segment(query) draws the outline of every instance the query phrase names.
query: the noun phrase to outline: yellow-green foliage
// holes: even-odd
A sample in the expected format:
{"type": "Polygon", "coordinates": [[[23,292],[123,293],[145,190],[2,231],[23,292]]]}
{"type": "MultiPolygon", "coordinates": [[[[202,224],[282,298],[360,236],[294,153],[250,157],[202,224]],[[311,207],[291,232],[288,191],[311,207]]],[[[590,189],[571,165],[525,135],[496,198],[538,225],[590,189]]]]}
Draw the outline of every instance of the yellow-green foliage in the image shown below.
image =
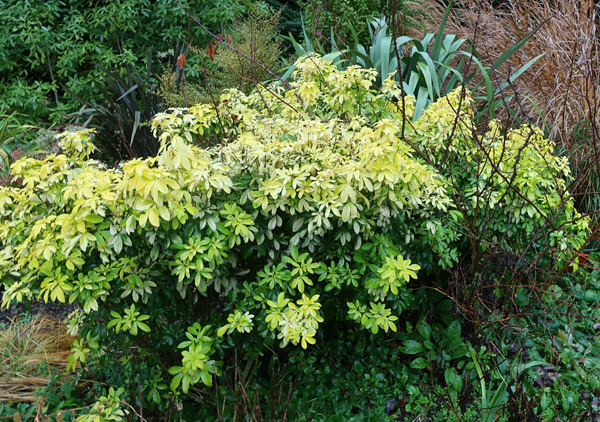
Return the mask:
{"type": "MultiPolygon", "coordinates": [[[[309,346],[319,340],[319,325],[341,319],[352,319],[373,332],[395,330],[399,313],[411,298],[405,284],[418,276],[419,269],[452,266],[465,244],[462,223],[491,206],[498,209],[482,239],[490,243],[494,238],[517,253],[527,246],[530,236],[551,219],[559,229],[546,228],[547,243],[535,247],[561,250],[564,258],[584,241],[588,220],[578,218],[570,200],[561,203],[567,169],[563,159],[553,157],[551,145],[536,132],[530,142],[525,128],[500,137],[495,122],[482,142],[473,141],[469,96],[456,91],[434,103],[413,127],[396,105],[399,90],[388,78],[381,93],[372,89],[373,71],[352,67],[342,72],[314,55],[299,60],[290,91],[274,86],[246,95],[233,89],[222,94],[218,110],[206,104],[156,115],[151,125],[162,145],[158,157],[128,161],[113,169],[87,157],[94,150],[90,132],[65,133],[60,140],[65,153],[38,160],[27,157],[11,166],[18,186],[0,189],[0,276],[5,288],[3,304],[35,298],[79,303],[85,314],[80,340],[74,344],[73,365],[94,348],[105,346],[113,329],[120,341],[136,341],[155,350],[153,356],[165,352],[167,337],[182,350],[180,366],[170,366],[171,388],[186,391],[200,381],[210,386],[225,352],[215,345],[256,343],[309,346]],[[230,142],[209,148],[198,148],[206,137],[224,134],[230,142]],[[432,168],[448,143],[453,160],[432,168]],[[451,176],[452,166],[459,166],[464,174],[451,176]],[[449,115],[460,108],[459,125],[449,115]],[[99,329],[97,316],[104,320],[105,330],[99,329]],[[459,187],[466,201],[456,201],[459,187]],[[513,177],[517,190],[508,189],[513,177]]],[[[409,115],[414,106],[408,97],[404,103],[409,115]]]]}
{"type": "MultiPolygon", "coordinates": [[[[283,51],[283,42],[276,38],[277,30],[281,17],[282,10],[272,15],[257,10],[249,17],[234,24],[235,31],[232,35],[232,45],[246,56],[250,57],[268,69],[276,73],[282,68],[281,55],[283,51]]],[[[224,88],[235,88],[247,93],[255,87],[255,83],[273,79],[273,76],[257,65],[235,51],[220,45],[214,58],[217,69],[211,72],[209,76],[209,81],[216,90],[217,95],[224,88]]]]}
{"type": "Polygon", "coordinates": [[[187,105],[201,103],[206,101],[210,103],[210,97],[206,92],[206,85],[189,77],[189,72],[184,79],[184,85],[185,99],[182,92],[179,71],[174,71],[169,68],[165,68],[158,78],[159,80],[158,95],[164,99],[164,103],[166,108],[175,107],[184,107],[187,99],[187,105]]]}

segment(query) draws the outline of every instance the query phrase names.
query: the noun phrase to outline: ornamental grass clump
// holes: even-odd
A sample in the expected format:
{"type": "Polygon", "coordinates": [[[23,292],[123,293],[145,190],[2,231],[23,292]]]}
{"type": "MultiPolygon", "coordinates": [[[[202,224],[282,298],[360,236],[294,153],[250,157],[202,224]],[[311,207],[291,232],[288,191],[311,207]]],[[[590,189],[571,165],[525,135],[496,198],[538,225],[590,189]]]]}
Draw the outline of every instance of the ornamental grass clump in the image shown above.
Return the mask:
{"type": "Polygon", "coordinates": [[[37,399],[36,390],[47,386],[50,382],[50,370],[57,370],[60,375],[60,382],[64,381],[64,370],[67,364],[66,360],[70,352],[70,347],[75,338],[69,335],[65,328],[57,318],[47,316],[41,317],[37,316],[28,321],[20,321],[15,318],[8,324],[0,327],[0,402],[33,402],[37,399]]]}
{"type": "Polygon", "coordinates": [[[537,70],[514,81],[512,86],[520,95],[506,100],[513,110],[519,109],[541,125],[545,124],[550,132],[550,137],[558,142],[570,144],[577,125],[594,118],[589,111],[597,109],[599,89],[594,79],[599,69],[600,58],[598,46],[597,5],[593,0],[566,0],[557,2],[524,0],[512,2],[470,1],[461,2],[461,21],[450,23],[451,29],[469,38],[476,28],[475,44],[478,50],[485,54],[486,59],[493,60],[502,55],[515,39],[520,39],[532,32],[531,39],[520,48],[501,68],[495,82],[504,82],[515,70],[543,52],[537,64],[537,70]]]}
{"type": "Polygon", "coordinates": [[[412,303],[411,282],[428,283],[423,275],[447,271],[469,252],[480,256],[497,244],[518,254],[528,263],[548,254],[548,266],[563,267],[587,236],[587,220],[578,214],[563,187],[568,168],[538,131],[526,127],[504,133],[494,122],[483,139],[475,138],[469,92],[459,89],[433,103],[413,126],[412,119],[413,102],[388,78],[380,91],[373,88],[374,71],[353,66],[342,72],[314,54],[298,60],[291,88],[261,87],[248,95],[232,89],[222,94],[217,107],[199,104],[188,109],[173,109],[155,116],[151,126],[161,145],[158,157],[130,160],[113,169],[88,158],[93,149],[93,133],[86,131],[67,133],[60,140],[65,152],[42,159],[23,158],[11,166],[17,184],[0,189],[0,276],[4,289],[2,305],[36,299],[80,304],[81,312],[70,323],[80,330],[69,363],[71,368],[101,351],[117,348],[126,355],[128,345],[137,345],[144,360],[155,366],[152,379],[139,381],[152,404],[160,408],[181,391],[201,401],[201,390],[209,386],[233,358],[233,349],[244,350],[246,359],[256,359],[267,347],[307,347],[325,338],[324,324],[359,326],[374,333],[396,331],[401,312],[412,303]],[[228,142],[202,149],[206,138],[223,134],[228,142]]]}

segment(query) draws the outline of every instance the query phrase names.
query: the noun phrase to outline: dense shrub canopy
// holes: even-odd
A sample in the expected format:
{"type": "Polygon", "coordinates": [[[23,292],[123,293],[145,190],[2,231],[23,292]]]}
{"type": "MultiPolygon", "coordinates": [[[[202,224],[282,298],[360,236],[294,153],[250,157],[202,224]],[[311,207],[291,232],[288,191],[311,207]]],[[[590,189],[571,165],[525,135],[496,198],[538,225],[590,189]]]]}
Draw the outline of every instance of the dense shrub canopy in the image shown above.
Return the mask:
{"type": "Polygon", "coordinates": [[[380,92],[371,89],[375,72],[353,66],[342,72],[315,55],[300,59],[290,89],[275,86],[245,95],[232,89],[221,96],[218,108],[202,104],[157,115],[152,124],[162,146],[158,157],[132,160],[111,169],[90,157],[94,149],[91,132],[66,132],[59,138],[65,153],[38,160],[28,157],[13,164],[14,183],[0,190],[0,276],[5,287],[3,304],[36,298],[80,303],[82,310],[72,324],[82,324],[81,340],[74,344],[73,365],[92,349],[106,347],[110,339],[142,345],[172,376],[171,388],[186,391],[200,381],[209,386],[229,348],[247,346],[249,351],[271,344],[308,346],[319,339],[321,325],[350,318],[372,332],[396,330],[396,320],[412,298],[406,283],[422,274],[452,266],[466,249],[484,250],[493,244],[534,258],[546,251],[560,266],[585,240],[588,224],[565,198],[566,160],[554,156],[552,145],[536,130],[525,127],[503,134],[494,121],[484,137],[476,137],[468,93],[457,89],[430,106],[413,126],[411,119],[412,104],[388,78],[380,92]],[[209,148],[196,147],[218,137],[224,142],[209,148]],[[543,232],[545,243],[529,246],[543,232]],[[174,346],[182,350],[179,357],[172,355],[174,346]],[[486,214],[485,225],[477,218],[486,214]],[[475,238],[473,226],[481,228],[475,238]]]}
{"type": "MultiPolygon", "coordinates": [[[[154,48],[154,56],[166,64],[181,52],[173,50],[187,41],[193,45],[205,46],[212,39],[201,31],[187,31],[188,19],[176,1],[167,0],[112,0],[93,2],[74,1],[8,0],[3,2],[0,14],[0,111],[11,110],[25,114],[37,124],[41,121],[58,121],[62,113],[75,111],[82,106],[63,92],[62,85],[89,102],[101,102],[104,74],[95,66],[99,64],[118,73],[128,64],[139,65],[143,70],[150,50],[154,48]]],[[[217,33],[228,31],[230,25],[248,10],[242,1],[226,0],[217,2],[202,0],[180,0],[181,5],[204,22],[206,26],[217,33]]]]}

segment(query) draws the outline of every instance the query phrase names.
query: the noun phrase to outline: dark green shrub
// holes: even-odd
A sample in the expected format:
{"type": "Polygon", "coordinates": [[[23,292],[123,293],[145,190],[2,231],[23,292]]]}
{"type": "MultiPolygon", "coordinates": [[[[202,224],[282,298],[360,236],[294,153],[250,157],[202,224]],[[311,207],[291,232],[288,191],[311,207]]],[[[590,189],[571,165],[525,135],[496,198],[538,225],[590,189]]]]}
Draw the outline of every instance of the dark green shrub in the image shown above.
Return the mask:
{"type": "MultiPolygon", "coordinates": [[[[302,6],[307,30],[313,35],[312,40],[319,45],[329,46],[332,34],[338,45],[348,45],[357,35],[359,41],[364,44],[368,42],[369,33],[364,24],[372,18],[390,18],[392,14],[391,5],[385,0],[345,0],[330,2],[319,0],[305,0],[300,2],[302,6]]],[[[400,32],[403,34],[407,32],[408,27],[416,28],[417,32],[423,32],[422,23],[426,18],[425,9],[419,1],[410,2],[405,0],[396,2],[396,14],[400,16],[399,21],[401,25],[400,32]]]]}
{"type": "MultiPolygon", "coordinates": [[[[57,122],[63,112],[77,110],[77,103],[59,87],[59,82],[67,86],[71,91],[88,101],[98,102],[104,73],[94,65],[99,64],[113,72],[121,73],[125,65],[138,65],[143,68],[149,50],[154,46],[154,51],[174,55],[173,45],[188,38],[188,19],[175,1],[166,0],[137,0],[90,2],[74,1],[8,0],[3,3],[0,13],[0,111],[18,111],[28,116],[32,122],[53,120],[57,122]]],[[[229,30],[229,25],[247,9],[243,4],[234,0],[215,2],[205,0],[193,1],[182,0],[182,5],[212,29],[221,32],[229,30]]],[[[188,41],[194,45],[205,45],[211,39],[201,32],[190,33],[188,41]]]]}

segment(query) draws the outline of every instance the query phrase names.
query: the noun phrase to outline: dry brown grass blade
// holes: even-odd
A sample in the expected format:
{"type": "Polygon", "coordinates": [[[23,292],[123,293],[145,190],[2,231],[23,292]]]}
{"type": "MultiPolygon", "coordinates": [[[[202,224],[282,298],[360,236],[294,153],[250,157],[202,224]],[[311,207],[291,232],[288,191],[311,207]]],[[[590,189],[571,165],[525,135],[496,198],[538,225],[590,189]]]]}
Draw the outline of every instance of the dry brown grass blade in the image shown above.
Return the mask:
{"type": "Polygon", "coordinates": [[[50,368],[56,370],[57,374],[66,374],[67,357],[70,353],[70,347],[75,338],[68,335],[65,327],[58,318],[49,316],[34,317],[30,322],[23,323],[17,320],[12,322],[6,329],[0,331],[0,402],[36,401],[35,390],[47,385],[49,381],[48,375],[50,368]]]}
{"type": "MultiPolygon", "coordinates": [[[[448,30],[471,40],[476,32],[475,46],[489,65],[512,45],[539,25],[545,22],[529,41],[500,69],[501,73],[497,78],[498,83],[505,81],[510,74],[541,53],[546,53],[532,68],[513,83],[522,98],[529,97],[540,108],[540,115],[529,101],[523,101],[524,110],[539,125],[544,121],[551,129],[550,137],[568,146],[572,141],[571,136],[578,123],[590,119],[589,110],[599,106],[595,99],[600,97],[600,90],[595,82],[600,70],[600,56],[598,46],[598,32],[596,22],[596,9],[594,0],[565,0],[557,1],[525,0],[514,0],[503,3],[502,7],[494,7],[490,0],[464,0],[458,10],[459,18],[448,23],[448,30]]],[[[513,101],[512,105],[515,110],[517,106],[513,101]]]]}
{"type": "Polygon", "coordinates": [[[49,381],[48,377],[14,377],[0,380],[0,402],[6,402],[10,403],[19,402],[26,402],[24,401],[32,402],[37,399],[35,392],[37,389],[42,388],[48,385],[49,381]]]}

